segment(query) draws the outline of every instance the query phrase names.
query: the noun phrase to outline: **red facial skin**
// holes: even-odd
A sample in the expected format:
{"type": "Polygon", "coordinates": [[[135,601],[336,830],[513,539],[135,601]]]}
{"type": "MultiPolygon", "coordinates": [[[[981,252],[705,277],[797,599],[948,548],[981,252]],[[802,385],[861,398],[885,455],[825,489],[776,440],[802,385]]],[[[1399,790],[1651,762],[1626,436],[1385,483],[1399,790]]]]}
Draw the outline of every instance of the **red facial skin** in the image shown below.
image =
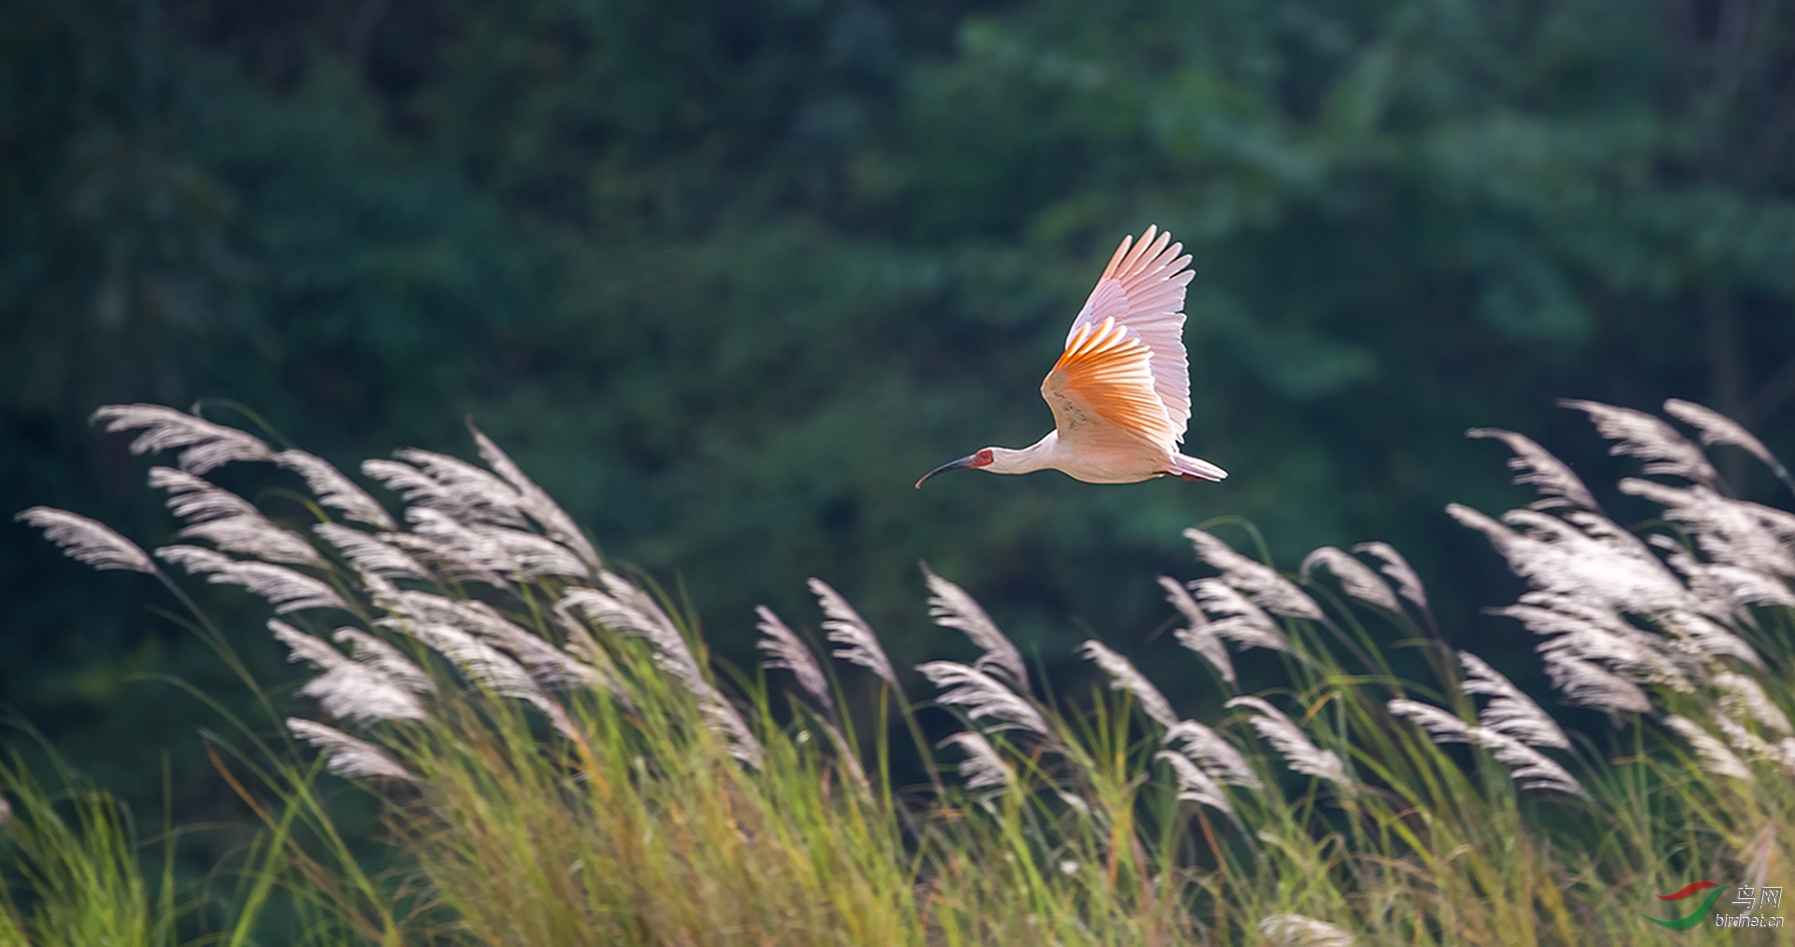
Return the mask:
{"type": "Polygon", "coordinates": [[[915,483],[918,489],[929,479],[943,472],[958,468],[970,468],[975,469],[988,466],[994,463],[995,458],[993,449],[986,448],[980,450],[973,455],[945,464],[926,474],[915,483]]]}

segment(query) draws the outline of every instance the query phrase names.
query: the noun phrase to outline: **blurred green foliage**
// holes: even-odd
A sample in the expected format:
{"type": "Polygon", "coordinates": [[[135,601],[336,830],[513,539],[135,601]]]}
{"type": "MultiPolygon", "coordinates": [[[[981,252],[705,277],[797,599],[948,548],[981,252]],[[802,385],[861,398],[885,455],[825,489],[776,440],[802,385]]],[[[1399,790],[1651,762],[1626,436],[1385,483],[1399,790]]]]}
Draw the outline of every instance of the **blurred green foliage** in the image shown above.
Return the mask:
{"type": "MultiPolygon", "coordinates": [[[[135,400],[253,409],[276,433],[345,466],[408,443],[468,455],[464,417],[500,442],[614,554],[688,590],[719,649],[746,661],[755,603],[806,616],[803,579],[819,574],[863,608],[901,663],[949,650],[923,616],[919,558],[972,590],[1023,646],[1056,658],[1092,632],[1126,650],[1169,619],[1152,576],[1186,567],[1179,529],[1218,516],[1246,516],[1287,556],[1323,542],[1396,541],[1445,601],[1450,636],[1471,634],[1475,606],[1497,600],[1487,552],[1438,513],[1448,498],[1494,507],[1505,495],[1496,448],[1460,438],[1473,424],[1518,428],[1581,464],[1601,464],[1553,398],[1573,395],[1649,407],[1672,395],[1709,403],[1795,453],[1795,11],[1737,1],[1471,3],[1466,0],[917,3],[382,0],[238,3],[215,0],[12,0],[0,28],[0,507],[50,503],[104,518],[149,545],[172,528],[140,484],[145,466],[83,426],[97,404],[135,400]],[[1115,241],[1154,222],[1183,239],[1200,273],[1189,296],[1194,412],[1187,449],[1232,471],[1227,483],[1093,488],[1050,473],[1012,480],[960,473],[911,491],[920,472],[986,444],[1026,445],[1052,423],[1036,387],[1115,241]]],[[[140,675],[170,673],[221,693],[236,686],[136,577],[93,576],[10,524],[0,548],[7,642],[0,696],[109,785],[156,769],[160,752],[195,753],[192,731],[210,712],[140,675]]],[[[262,674],[282,673],[252,605],[227,595],[218,606],[262,674]]],[[[186,793],[216,792],[198,763],[186,793]]]]}

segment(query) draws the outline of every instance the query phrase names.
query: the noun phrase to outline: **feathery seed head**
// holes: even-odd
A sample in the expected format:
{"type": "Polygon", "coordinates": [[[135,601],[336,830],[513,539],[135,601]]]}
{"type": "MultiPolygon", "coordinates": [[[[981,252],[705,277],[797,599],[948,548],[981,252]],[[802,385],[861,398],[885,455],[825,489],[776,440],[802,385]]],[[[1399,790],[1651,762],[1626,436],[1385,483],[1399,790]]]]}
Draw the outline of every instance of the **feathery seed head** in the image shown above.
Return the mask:
{"type": "Polygon", "coordinates": [[[242,516],[259,516],[259,510],[248,501],[211,483],[203,478],[177,469],[159,466],[150,468],[148,476],[149,487],[167,491],[170,495],[166,505],[173,514],[190,523],[200,523],[212,520],[242,516]]]}
{"type": "Polygon", "coordinates": [[[1579,795],[1586,795],[1579,783],[1561,766],[1516,737],[1491,726],[1472,726],[1441,708],[1407,699],[1394,699],[1387,704],[1391,712],[1414,721],[1423,727],[1436,743],[1470,743],[1490,749],[1497,760],[1508,767],[1511,778],[1523,789],[1545,789],[1579,795]]]}
{"type": "Polygon", "coordinates": [[[1588,797],[1586,793],[1574,777],[1559,764],[1520,740],[1486,727],[1474,728],[1471,734],[1475,742],[1491,750],[1496,759],[1509,767],[1511,777],[1522,789],[1543,789],[1588,797]]]}
{"type": "Polygon", "coordinates": [[[1513,482],[1519,485],[1532,485],[1542,496],[1529,506],[1535,509],[1571,506],[1593,511],[1599,509],[1593,496],[1579,478],[1561,461],[1532,440],[1514,432],[1487,428],[1474,428],[1465,433],[1470,438],[1491,438],[1501,440],[1513,453],[1507,465],[1518,473],[1513,482]]]}
{"type": "Polygon", "coordinates": [[[985,653],[973,664],[981,670],[993,670],[1024,692],[1029,690],[1029,679],[1020,652],[976,601],[960,587],[934,573],[924,563],[922,567],[931,595],[929,601],[930,615],[939,625],[960,630],[985,653]]]}
{"type": "Polygon", "coordinates": [[[1637,478],[1626,478],[1618,486],[1623,493],[1640,496],[1662,505],[1664,518],[1685,528],[1695,539],[1697,547],[1713,561],[1736,566],[1783,578],[1795,577],[1795,548],[1786,532],[1788,514],[1762,505],[1731,499],[1705,486],[1674,487],[1637,478]]]}
{"type": "Polygon", "coordinates": [[[334,523],[323,523],[313,527],[314,532],[344,555],[360,574],[390,578],[423,578],[426,574],[424,567],[402,549],[377,537],[353,528],[334,523]]]}
{"type": "Polygon", "coordinates": [[[1095,640],[1087,640],[1079,649],[1080,654],[1095,663],[1110,677],[1112,689],[1127,691],[1134,695],[1142,711],[1165,728],[1175,727],[1179,721],[1164,695],[1128,660],[1095,640]]]}
{"type": "Polygon", "coordinates": [[[238,585],[267,600],[278,615],[306,609],[331,608],[347,610],[347,606],[332,587],[322,581],[289,568],[262,562],[237,560],[200,547],[177,545],[156,549],[156,557],[181,565],[191,573],[207,575],[209,583],[238,585]]]}
{"type": "Polygon", "coordinates": [[[1730,445],[1745,449],[1785,481],[1790,480],[1788,471],[1755,436],[1729,417],[1702,405],[1673,398],[1665,401],[1662,407],[1664,412],[1698,429],[1703,446],[1730,445]]]}
{"type": "Polygon", "coordinates": [[[289,661],[310,663],[324,672],[302,686],[300,693],[318,700],[322,708],[334,719],[347,720],[363,725],[386,720],[422,720],[427,715],[413,692],[375,666],[351,660],[323,641],[277,620],[271,620],[267,625],[276,637],[290,649],[289,661]]]}
{"type": "Polygon", "coordinates": [[[1753,777],[1748,766],[1725,745],[1692,720],[1678,715],[1672,715],[1665,718],[1664,723],[1684,737],[1690,744],[1701,763],[1710,772],[1739,779],[1748,783],[1753,782],[1753,777]]]}
{"type": "Polygon", "coordinates": [[[168,467],[153,467],[149,474],[150,487],[169,491],[168,509],[189,524],[177,534],[182,538],[204,539],[220,549],[271,562],[319,566],[323,561],[313,546],[302,537],[269,521],[252,503],[197,476],[168,467]]]}
{"type": "Polygon", "coordinates": [[[1555,720],[1507,679],[1476,656],[1460,650],[1458,659],[1470,677],[1461,685],[1467,693],[1484,695],[1491,698],[1478,718],[1481,726],[1520,740],[1528,745],[1570,749],[1570,742],[1555,720]]]}
{"type": "Polygon", "coordinates": [[[1412,700],[1399,698],[1388,701],[1387,706],[1390,712],[1411,720],[1420,725],[1437,744],[1471,742],[1470,734],[1473,728],[1458,717],[1438,707],[1412,700]]]}
{"type": "Polygon", "coordinates": [[[154,575],[157,570],[151,558],[139,547],[104,524],[68,511],[37,505],[21,512],[13,518],[43,531],[46,539],[58,546],[66,556],[98,570],[122,570],[154,575]]]}
{"type": "Polygon", "coordinates": [[[1225,707],[1245,707],[1254,712],[1249,722],[1284,758],[1288,768],[1295,772],[1328,780],[1344,791],[1354,791],[1357,785],[1346,775],[1342,761],[1335,753],[1317,747],[1298,726],[1269,702],[1254,696],[1242,696],[1229,700],[1225,707]]]}
{"type": "Polygon", "coordinates": [[[397,685],[415,694],[427,695],[436,693],[435,683],[429,675],[394,646],[359,629],[352,627],[341,627],[333,633],[334,640],[351,648],[355,660],[376,670],[397,685]]]}
{"type": "Polygon", "coordinates": [[[825,615],[823,626],[829,641],[842,646],[833,651],[831,656],[870,670],[894,688],[899,686],[891,664],[872,629],[838,592],[821,580],[813,577],[808,584],[825,615]]]}
{"type": "Polygon", "coordinates": [[[395,530],[397,525],[387,511],[363,489],[323,459],[303,451],[290,449],[277,453],[274,458],[277,464],[296,473],[305,481],[320,505],[337,510],[350,520],[384,530],[395,530]]]}
{"type": "Polygon", "coordinates": [[[1182,754],[1169,751],[1159,751],[1154,759],[1163,760],[1171,766],[1177,782],[1179,799],[1209,806],[1235,818],[1235,813],[1219,783],[1182,754]]]}
{"type": "Polygon", "coordinates": [[[831,697],[827,678],[810,649],[769,609],[764,606],[757,606],[756,612],[760,619],[757,626],[763,637],[757,643],[757,647],[769,656],[763,663],[766,668],[787,670],[794,674],[800,686],[825,708],[832,709],[834,705],[831,697]]]}
{"type": "Polygon", "coordinates": [[[1241,752],[1231,743],[1214,730],[1194,720],[1183,720],[1168,728],[1163,737],[1164,745],[1173,748],[1220,782],[1255,789],[1261,788],[1262,784],[1241,752]]]}
{"type": "Polygon", "coordinates": [[[395,456],[431,480],[438,489],[420,494],[418,503],[439,504],[441,511],[468,525],[493,524],[524,528],[528,526],[522,509],[523,498],[517,490],[498,476],[469,462],[447,455],[415,448],[406,448],[395,452],[395,456]]]}
{"type": "Polygon", "coordinates": [[[1011,690],[996,678],[975,667],[949,661],[935,661],[918,665],[917,670],[942,692],[936,699],[940,705],[962,707],[968,718],[976,721],[985,719],[993,722],[988,729],[997,730],[1018,729],[1043,738],[1050,738],[1050,728],[1037,709],[1025,698],[1011,690]]]}
{"type": "Polygon", "coordinates": [[[1649,697],[1634,683],[1609,671],[1597,664],[1582,660],[1565,651],[1542,651],[1547,672],[1555,687],[1569,702],[1610,712],[1649,713],[1652,707],[1649,697]]]}
{"type": "Polygon", "coordinates": [[[1322,621],[1324,616],[1319,607],[1297,586],[1271,567],[1242,555],[1211,534],[1192,528],[1183,533],[1192,543],[1198,558],[1220,571],[1227,584],[1243,592],[1265,611],[1285,617],[1322,621]]]}
{"type": "Polygon", "coordinates": [[[1226,683],[1235,684],[1236,677],[1231,658],[1221,637],[1211,626],[1207,616],[1182,584],[1166,576],[1159,576],[1158,581],[1167,594],[1167,599],[1185,618],[1187,625],[1175,632],[1175,638],[1185,647],[1199,654],[1211,664],[1226,683]]]}
{"type": "Polygon", "coordinates": [[[1677,477],[1708,486],[1713,486],[1717,479],[1716,472],[1700,449],[1685,439],[1664,421],[1643,412],[1592,401],[1567,399],[1559,402],[1561,406],[1582,411],[1591,419],[1601,436],[1614,442],[1609,453],[1616,456],[1634,456],[1643,462],[1642,470],[1645,474],[1677,477]]]}
{"type": "Polygon", "coordinates": [[[417,782],[416,777],[376,746],[319,723],[298,718],[288,718],[286,722],[295,737],[317,748],[324,754],[328,771],[347,778],[371,777],[396,779],[408,782],[417,782]]]}
{"type": "Polygon", "coordinates": [[[176,464],[189,474],[200,475],[231,461],[271,461],[275,453],[261,440],[240,430],[216,424],[165,406],[148,404],[105,405],[95,411],[92,420],[105,423],[105,429],[109,434],[132,429],[142,431],[129,447],[133,455],[170,450],[181,450],[176,464]]]}
{"type": "Polygon", "coordinates": [[[654,651],[657,666],[693,694],[712,731],[727,740],[731,754],[748,766],[759,766],[762,750],[750,727],[728,700],[712,685],[673,622],[648,592],[607,570],[598,576],[604,590],[582,587],[566,591],[555,608],[564,615],[576,611],[607,628],[646,640],[654,651]]]}
{"type": "Polygon", "coordinates": [[[1711,682],[1723,692],[1720,702],[1722,707],[1731,713],[1751,716],[1763,726],[1785,737],[1795,735],[1788,717],[1783,710],[1769,699],[1756,680],[1738,673],[1728,671],[1715,674],[1711,682]]]}
{"type": "Polygon", "coordinates": [[[1396,584],[1397,593],[1425,611],[1429,608],[1424,587],[1417,574],[1402,555],[1390,544],[1379,541],[1360,543],[1353,547],[1353,552],[1370,556],[1379,561],[1381,565],[1380,571],[1396,584]]]}
{"type": "MultiPolygon", "coordinates": [[[[1232,641],[1242,648],[1258,647],[1288,653],[1291,648],[1281,629],[1273,618],[1250,599],[1220,578],[1204,578],[1190,584],[1197,600],[1211,618],[1205,631],[1232,641]]],[[[1186,646],[1200,651],[1196,643],[1186,641],[1186,646]]]]}
{"type": "Polygon", "coordinates": [[[1358,559],[1335,547],[1325,546],[1313,550],[1303,561],[1299,571],[1310,579],[1315,568],[1324,567],[1337,578],[1345,594],[1393,612],[1401,612],[1401,606],[1391,588],[1358,559]]]}
{"type": "Polygon", "coordinates": [[[1016,780],[1014,773],[984,736],[974,731],[960,731],[943,740],[936,746],[944,748],[950,745],[959,747],[967,754],[958,767],[967,788],[974,791],[989,790],[992,796],[1014,787],[1016,780]]]}
{"type": "Polygon", "coordinates": [[[382,533],[378,538],[424,561],[431,562],[445,578],[460,584],[477,583],[508,591],[512,589],[511,583],[500,573],[510,565],[503,548],[487,537],[435,509],[414,505],[405,512],[405,517],[413,526],[413,530],[382,533]]]}
{"type": "Polygon", "coordinates": [[[1515,605],[1491,611],[1518,619],[1532,632],[1547,639],[1536,649],[1543,655],[1561,653],[1600,664],[1631,679],[1670,687],[1683,694],[1694,690],[1683,667],[1691,663],[1688,655],[1677,654],[1663,637],[1641,629],[1602,603],[1560,594],[1529,592],[1515,605]]]}
{"type": "Polygon", "coordinates": [[[532,676],[516,661],[507,654],[455,625],[431,622],[400,622],[385,620],[380,624],[394,630],[402,630],[455,664],[471,682],[501,696],[519,700],[543,709],[550,701],[532,676]]]}
{"type": "Polygon", "coordinates": [[[597,552],[572,518],[553,499],[550,495],[525,475],[519,466],[493,442],[469,423],[469,427],[482,457],[494,471],[517,491],[520,507],[555,539],[579,556],[587,568],[576,574],[588,575],[604,567],[597,552]]]}

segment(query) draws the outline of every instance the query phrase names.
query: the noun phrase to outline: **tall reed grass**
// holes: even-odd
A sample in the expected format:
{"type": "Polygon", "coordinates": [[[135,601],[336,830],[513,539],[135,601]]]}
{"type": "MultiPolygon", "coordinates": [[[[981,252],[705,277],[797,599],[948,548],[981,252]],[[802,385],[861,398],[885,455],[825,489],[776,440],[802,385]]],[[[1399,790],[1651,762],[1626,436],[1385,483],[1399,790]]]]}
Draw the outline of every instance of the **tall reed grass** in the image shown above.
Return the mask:
{"type": "MultiPolygon", "coordinates": [[[[1779,889],[1795,854],[1795,732],[1789,723],[1795,631],[1795,515],[1729,493],[1703,448],[1748,451],[1794,489],[1787,472],[1750,433],[1698,404],[1666,403],[1695,439],[1653,414],[1571,401],[1640,472],[1618,486],[1657,511],[1637,529],[1617,523],[1568,467],[1519,433],[1488,430],[1537,499],[1496,518],[1455,504],[1450,515],[1483,534],[1528,590],[1496,610],[1534,633],[1555,708],[1591,708],[1578,731],[1436,625],[1416,571],[1388,544],[1316,549],[1288,574],[1192,528],[1199,575],[1160,579],[1194,673],[1208,673],[1228,712],[1221,720],[1188,719],[1112,641],[1080,648],[1111,685],[1108,693],[1052,698],[992,615],[949,579],[927,572],[929,615],[978,646],[974,662],[929,661],[904,674],[845,597],[815,578],[817,640],[762,608],[761,669],[723,674],[668,595],[603,558],[577,525],[490,440],[473,432],[482,464],[415,449],[363,464],[362,473],[399,500],[395,510],[321,459],[167,407],[127,404],[98,412],[110,432],[134,431],[133,452],[174,457],[148,475],[182,525],[176,543],[148,552],[94,520],[42,507],[19,515],[93,567],[243,587],[273,607],[269,630],[310,673],[282,735],[247,722],[219,767],[264,821],[237,920],[205,943],[250,943],[257,908],[276,893],[304,906],[299,942],[406,944],[1671,944],[1699,935],[1660,927],[1664,895],[1694,880],[1779,889]],[[319,793],[320,766],[378,798],[402,868],[373,875],[358,864],[319,793]],[[266,464],[287,472],[285,514],[226,491],[205,476],[224,464],[266,464]],[[1279,687],[1245,693],[1234,665],[1248,649],[1280,673],[1279,687]],[[945,738],[923,712],[931,704],[961,721],[945,738]],[[906,781],[896,760],[920,756],[923,775],[906,781]],[[1420,681],[1396,666],[1432,668],[1420,681]]],[[[111,804],[73,796],[74,823],[11,768],[13,866],[0,943],[169,943],[175,896],[149,894],[111,804]],[[89,937],[93,925],[153,932],[140,941],[89,937]]]]}

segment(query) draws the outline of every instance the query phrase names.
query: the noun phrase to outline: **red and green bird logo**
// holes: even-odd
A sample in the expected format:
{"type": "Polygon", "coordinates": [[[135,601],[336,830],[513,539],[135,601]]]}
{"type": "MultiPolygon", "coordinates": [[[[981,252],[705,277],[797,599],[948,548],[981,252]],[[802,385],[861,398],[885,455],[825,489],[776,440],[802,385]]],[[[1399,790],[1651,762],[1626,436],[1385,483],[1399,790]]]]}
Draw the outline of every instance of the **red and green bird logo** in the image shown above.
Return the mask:
{"type": "Polygon", "coordinates": [[[1678,901],[1692,896],[1706,889],[1712,889],[1695,909],[1685,916],[1672,920],[1665,920],[1648,915],[1644,915],[1648,920],[1670,929],[1685,930],[1700,925],[1707,917],[1717,899],[1724,889],[1713,881],[1701,880],[1689,884],[1674,893],[1657,895],[1660,900],[1669,901],[1678,901]]]}

